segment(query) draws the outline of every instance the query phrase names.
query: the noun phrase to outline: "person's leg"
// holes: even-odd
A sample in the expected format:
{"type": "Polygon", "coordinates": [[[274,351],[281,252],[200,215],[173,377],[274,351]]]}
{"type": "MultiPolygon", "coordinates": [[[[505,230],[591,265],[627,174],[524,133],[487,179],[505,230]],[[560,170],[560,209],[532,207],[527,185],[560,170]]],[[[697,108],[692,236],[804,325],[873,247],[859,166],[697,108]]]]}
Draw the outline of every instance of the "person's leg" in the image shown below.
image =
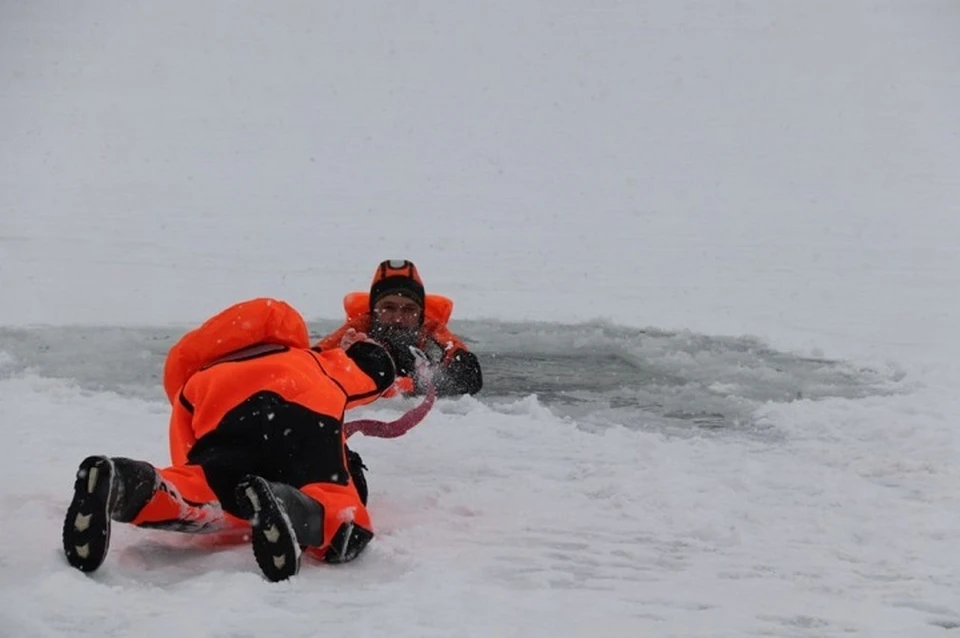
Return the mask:
{"type": "MultiPolygon", "coordinates": [[[[275,491],[283,503],[307,500],[321,507],[298,507],[297,516],[292,516],[301,544],[310,549],[310,553],[330,562],[346,562],[356,557],[373,536],[369,514],[351,476],[349,456],[343,440],[342,421],[296,404],[290,404],[276,413],[276,427],[283,427],[284,437],[271,437],[272,445],[267,449],[273,466],[280,469],[274,476],[264,476],[269,481],[286,484],[298,490],[294,495],[300,498],[287,497],[283,491],[275,491]],[[315,529],[322,534],[304,539],[303,529],[315,529]],[[307,515],[310,520],[301,519],[300,514],[307,515]]],[[[357,458],[351,463],[359,470],[363,464],[358,455],[350,453],[357,458]]]]}
{"type": "Polygon", "coordinates": [[[300,434],[305,431],[318,430],[317,416],[304,408],[288,402],[276,393],[264,391],[252,395],[227,413],[215,429],[199,439],[188,454],[189,464],[201,467],[205,481],[225,511],[239,518],[247,518],[247,508],[237,500],[237,486],[243,478],[249,475],[259,476],[272,481],[289,482],[298,478],[287,469],[298,464],[293,459],[310,458],[317,452],[314,438],[300,434]]]}
{"type": "Polygon", "coordinates": [[[374,536],[373,527],[369,513],[352,484],[345,486],[327,483],[314,483],[303,487],[299,490],[314,501],[322,505],[324,514],[322,543],[309,546],[308,551],[313,555],[330,563],[341,563],[351,561],[359,555],[374,536]]]}
{"type": "Polygon", "coordinates": [[[225,512],[215,492],[208,483],[202,466],[189,464],[182,466],[174,466],[157,470],[160,480],[150,500],[129,522],[141,527],[191,533],[211,533],[250,527],[246,520],[225,512]]]}
{"type": "Polygon", "coordinates": [[[327,483],[314,483],[298,489],[287,484],[267,481],[261,477],[249,476],[241,481],[237,488],[237,499],[246,509],[247,515],[251,520],[251,535],[255,558],[265,576],[273,582],[284,580],[299,572],[301,550],[305,549],[315,557],[331,563],[347,562],[357,557],[373,537],[373,533],[369,515],[352,484],[344,486],[327,483]]]}
{"type": "Polygon", "coordinates": [[[111,521],[129,523],[143,527],[195,533],[215,532],[247,527],[246,521],[224,513],[199,466],[180,466],[158,469],[146,462],[119,457],[92,456],[84,460],[78,469],[73,498],[65,517],[63,529],[63,545],[68,562],[82,571],[94,571],[102,564],[109,547],[111,521]]]}
{"type": "Polygon", "coordinates": [[[297,490],[286,484],[269,482],[261,477],[250,475],[241,480],[236,489],[236,500],[244,510],[251,526],[251,540],[255,558],[264,576],[273,582],[285,580],[297,574],[300,568],[301,546],[309,543],[314,534],[321,534],[323,516],[321,507],[306,497],[299,498],[297,490]],[[282,494],[286,497],[282,501],[278,494],[282,494]],[[298,531],[303,538],[298,538],[298,531]]]}
{"type": "MultiPolygon", "coordinates": [[[[260,410],[260,414],[269,413],[270,418],[261,422],[262,429],[259,440],[263,456],[260,469],[241,481],[235,492],[241,515],[251,520],[255,558],[269,580],[282,580],[298,573],[300,547],[308,547],[312,554],[322,557],[329,554],[331,562],[342,562],[354,558],[372,537],[369,516],[357,492],[348,469],[341,420],[299,404],[280,400],[271,401],[269,411],[260,410]],[[327,551],[334,544],[335,551],[327,551]]],[[[251,420],[245,419],[245,426],[250,428],[251,420]]]]}
{"type": "Polygon", "coordinates": [[[71,566],[86,572],[94,571],[103,563],[109,548],[111,525],[111,502],[114,498],[115,484],[114,478],[115,470],[113,462],[110,458],[103,456],[92,456],[83,460],[77,470],[73,498],[67,510],[63,524],[62,537],[63,548],[68,562],[71,566]]]}
{"type": "MultiPolygon", "coordinates": [[[[276,393],[265,391],[252,395],[227,413],[215,429],[197,441],[188,456],[190,463],[201,469],[206,484],[228,516],[249,522],[255,557],[265,576],[272,581],[284,580],[298,572],[301,547],[296,535],[312,536],[307,530],[313,525],[322,533],[323,509],[305,496],[302,503],[288,497],[287,508],[274,494],[271,485],[297,492],[289,483],[302,480],[301,472],[306,464],[312,473],[319,467],[329,467],[321,448],[317,446],[317,435],[329,423],[302,406],[290,403],[276,393]]],[[[326,435],[320,434],[321,439],[334,435],[339,423],[334,419],[326,435]]]]}
{"type": "Polygon", "coordinates": [[[228,413],[215,430],[199,439],[188,455],[190,463],[199,465],[209,486],[224,510],[251,523],[254,554],[266,577],[271,581],[284,580],[298,572],[301,545],[320,556],[327,556],[330,546],[329,559],[332,563],[353,559],[373,536],[369,516],[357,492],[348,469],[341,420],[318,411],[325,397],[303,397],[314,409],[287,400],[273,392],[264,391],[253,395],[228,413]]]}
{"type": "Polygon", "coordinates": [[[158,476],[154,468],[148,463],[125,458],[112,458],[104,456],[91,456],[83,460],[77,470],[73,498],[66,512],[62,533],[63,547],[69,564],[83,571],[95,571],[102,563],[109,548],[111,521],[130,522],[145,506],[157,488],[158,476]]]}

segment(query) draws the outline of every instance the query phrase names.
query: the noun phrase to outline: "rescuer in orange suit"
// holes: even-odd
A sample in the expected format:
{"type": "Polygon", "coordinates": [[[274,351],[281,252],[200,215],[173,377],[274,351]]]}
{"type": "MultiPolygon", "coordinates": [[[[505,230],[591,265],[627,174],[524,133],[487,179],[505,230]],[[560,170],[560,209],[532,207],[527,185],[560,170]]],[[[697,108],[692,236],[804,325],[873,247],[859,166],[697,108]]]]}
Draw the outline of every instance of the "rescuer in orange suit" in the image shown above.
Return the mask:
{"type": "Polygon", "coordinates": [[[353,560],[374,536],[370,517],[348,470],[343,422],[345,410],[374,401],[395,382],[395,366],[386,350],[360,333],[342,347],[311,350],[307,327],[300,313],[283,301],[260,297],[231,306],[182,337],[169,351],[164,368],[164,389],[172,407],[169,436],[172,467],[157,468],[147,462],[118,457],[92,456],[81,462],[63,528],[63,543],[68,563],[84,572],[98,569],[107,554],[112,520],[144,527],[189,532],[249,529],[255,558],[266,578],[274,582],[289,578],[299,571],[301,548],[329,563],[353,560]]]}

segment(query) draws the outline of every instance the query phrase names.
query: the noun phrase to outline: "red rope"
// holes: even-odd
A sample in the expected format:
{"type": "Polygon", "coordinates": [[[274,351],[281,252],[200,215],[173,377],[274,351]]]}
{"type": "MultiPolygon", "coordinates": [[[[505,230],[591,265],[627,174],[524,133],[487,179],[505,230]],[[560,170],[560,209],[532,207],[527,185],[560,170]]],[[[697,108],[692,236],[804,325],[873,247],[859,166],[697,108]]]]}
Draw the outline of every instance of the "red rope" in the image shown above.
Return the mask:
{"type": "Polygon", "coordinates": [[[344,423],[344,431],[347,438],[358,432],[368,436],[382,438],[395,438],[403,435],[423,420],[434,404],[436,397],[436,392],[434,384],[430,383],[426,396],[422,402],[395,420],[389,422],[367,419],[356,420],[344,423]]]}

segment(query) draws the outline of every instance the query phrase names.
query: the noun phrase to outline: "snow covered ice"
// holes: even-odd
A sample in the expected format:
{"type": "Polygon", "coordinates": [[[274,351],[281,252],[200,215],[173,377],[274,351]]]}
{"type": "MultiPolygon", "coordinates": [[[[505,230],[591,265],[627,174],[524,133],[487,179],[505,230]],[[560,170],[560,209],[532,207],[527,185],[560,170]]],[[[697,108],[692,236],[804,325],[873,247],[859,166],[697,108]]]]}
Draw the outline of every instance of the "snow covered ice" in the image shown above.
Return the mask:
{"type": "MultiPolygon", "coordinates": [[[[960,239],[959,7],[950,2],[722,3],[427,2],[422,4],[40,2],[5,2],[0,18],[0,449],[0,636],[411,636],[938,636],[960,631],[960,450],[958,438],[960,239]],[[395,257],[415,260],[429,290],[455,299],[453,330],[464,335],[483,362],[487,387],[479,396],[440,400],[424,422],[398,440],[350,439],[368,464],[376,538],[358,562],[338,567],[306,563],[295,580],[273,585],[261,578],[248,545],[116,526],[105,566],[90,576],[67,567],[59,535],[78,463],[89,454],[125,455],[165,465],[167,414],[159,379],[163,354],[182,331],[237,300],[264,295],[283,298],[305,313],[317,335],[337,324],[343,293],[366,287],[376,262],[395,257]]],[[[411,403],[390,399],[352,416],[393,419],[411,403]]]]}

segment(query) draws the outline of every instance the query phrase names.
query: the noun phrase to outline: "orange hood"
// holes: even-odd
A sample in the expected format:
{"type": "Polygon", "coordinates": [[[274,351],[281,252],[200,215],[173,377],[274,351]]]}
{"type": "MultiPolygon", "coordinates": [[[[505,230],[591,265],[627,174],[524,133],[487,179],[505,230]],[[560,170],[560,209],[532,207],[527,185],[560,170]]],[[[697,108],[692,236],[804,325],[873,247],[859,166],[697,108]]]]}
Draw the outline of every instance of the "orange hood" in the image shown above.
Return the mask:
{"type": "Polygon", "coordinates": [[[257,298],[232,305],[209,319],[199,327],[185,334],[170,350],[165,363],[163,385],[168,399],[173,404],[180,390],[190,377],[206,365],[232,352],[261,343],[278,344],[296,348],[310,348],[308,329],[304,320],[298,311],[284,301],[268,298],[257,298]]]}

